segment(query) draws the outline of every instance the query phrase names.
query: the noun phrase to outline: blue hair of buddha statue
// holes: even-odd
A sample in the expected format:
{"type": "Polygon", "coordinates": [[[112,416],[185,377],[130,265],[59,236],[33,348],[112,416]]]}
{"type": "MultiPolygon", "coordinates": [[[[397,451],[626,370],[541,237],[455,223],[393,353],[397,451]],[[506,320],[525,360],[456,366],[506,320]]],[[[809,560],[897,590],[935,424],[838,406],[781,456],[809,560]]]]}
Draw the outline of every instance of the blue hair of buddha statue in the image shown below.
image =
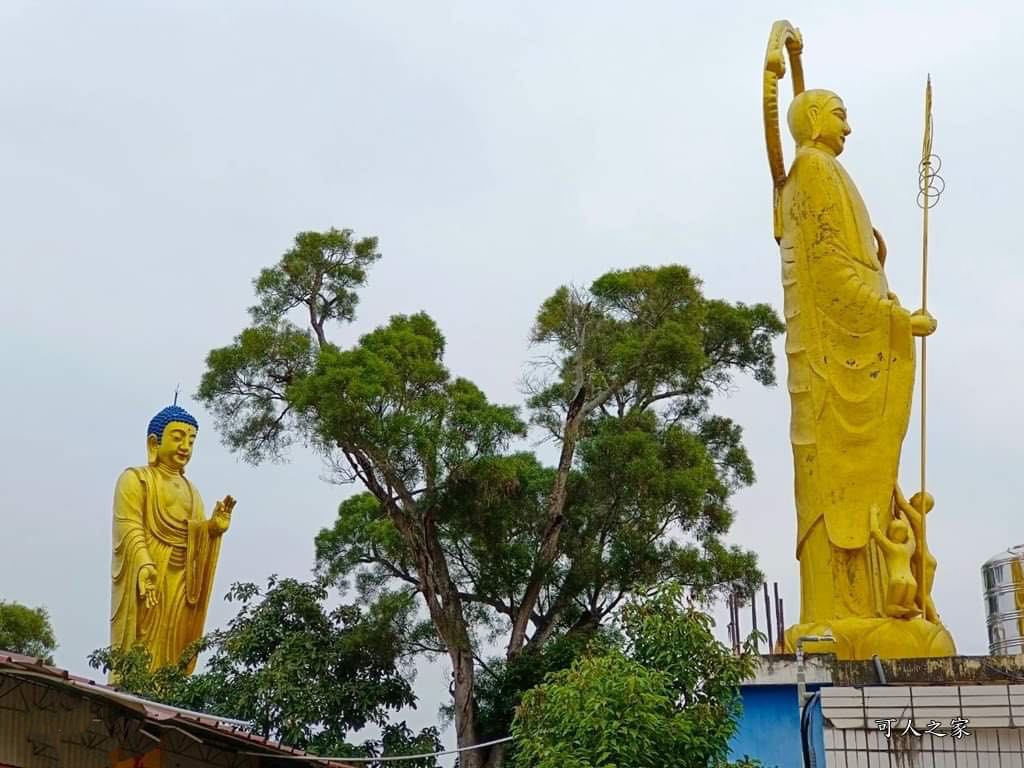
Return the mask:
{"type": "Polygon", "coordinates": [[[158,442],[162,440],[162,436],[167,425],[173,422],[180,422],[193,426],[197,431],[199,427],[197,420],[189,413],[182,408],[176,405],[172,405],[165,408],[155,415],[149,424],[147,435],[155,435],[158,442]]]}

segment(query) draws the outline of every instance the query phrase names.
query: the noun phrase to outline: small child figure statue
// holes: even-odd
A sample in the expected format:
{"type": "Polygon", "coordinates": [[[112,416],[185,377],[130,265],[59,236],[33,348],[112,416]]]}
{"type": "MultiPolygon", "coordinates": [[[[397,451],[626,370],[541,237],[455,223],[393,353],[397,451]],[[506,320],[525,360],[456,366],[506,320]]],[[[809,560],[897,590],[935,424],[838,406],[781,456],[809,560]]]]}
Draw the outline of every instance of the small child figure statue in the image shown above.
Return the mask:
{"type": "Polygon", "coordinates": [[[898,618],[908,618],[921,613],[916,604],[918,585],[912,569],[912,559],[916,549],[916,539],[912,529],[901,510],[896,517],[890,518],[886,532],[882,532],[876,515],[872,515],[872,535],[884,555],[888,579],[885,611],[888,616],[898,618]]]}
{"type": "MultiPolygon", "coordinates": [[[[931,512],[934,506],[934,499],[931,494],[915,493],[908,501],[897,487],[894,495],[896,505],[908,518],[913,532],[919,543],[923,541],[923,515],[931,512]]],[[[924,613],[925,620],[938,624],[940,620],[932,598],[932,591],[937,563],[929,548],[923,544],[925,559],[925,581],[923,593],[924,613]]],[[[922,601],[919,596],[917,603],[920,608],[922,601]]]]}

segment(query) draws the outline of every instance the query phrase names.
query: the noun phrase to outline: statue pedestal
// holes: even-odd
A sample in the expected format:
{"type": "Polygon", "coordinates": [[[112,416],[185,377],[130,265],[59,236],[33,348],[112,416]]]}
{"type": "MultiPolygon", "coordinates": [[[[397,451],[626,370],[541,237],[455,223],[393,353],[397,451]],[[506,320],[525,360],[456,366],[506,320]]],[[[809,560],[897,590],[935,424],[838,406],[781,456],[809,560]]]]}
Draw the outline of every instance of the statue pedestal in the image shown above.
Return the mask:
{"type": "Polygon", "coordinates": [[[956,656],[955,644],[949,632],[943,625],[930,622],[920,617],[911,619],[881,618],[859,618],[855,617],[794,625],[784,633],[784,653],[794,653],[797,640],[802,636],[830,634],[835,638],[835,643],[803,643],[803,649],[809,653],[831,653],[841,660],[856,660],[869,659],[876,654],[882,659],[919,658],[935,658],[956,656]]]}

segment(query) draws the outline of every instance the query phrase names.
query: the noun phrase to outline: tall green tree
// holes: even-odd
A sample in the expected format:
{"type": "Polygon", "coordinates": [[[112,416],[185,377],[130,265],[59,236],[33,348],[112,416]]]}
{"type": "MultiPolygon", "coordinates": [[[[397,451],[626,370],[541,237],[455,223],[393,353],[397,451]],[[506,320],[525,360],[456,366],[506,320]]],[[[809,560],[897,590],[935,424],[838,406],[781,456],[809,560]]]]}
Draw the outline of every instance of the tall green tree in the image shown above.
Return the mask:
{"type": "Polygon", "coordinates": [[[48,612],[42,607],[30,608],[14,601],[0,601],[0,650],[10,651],[42,659],[49,664],[53,664],[53,653],[58,647],[55,634],[51,625],[48,612]]]}
{"type": "MultiPolygon", "coordinates": [[[[685,266],[642,267],[605,274],[584,291],[561,287],[540,306],[531,338],[549,364],[533,371],[528,418],[517,407],[492,403],[474,383],[451,374],[443,362],[445,338],[426,314],[399,315],[346,348],[327,339],[333,321],[352,319],[356,293],[377,255],[376,240],[334,230],[298,235],[293,249],[255,280],[257,303],[250,311],[253,322],[230,345],[211,351],[197,396],[216,416],[227,444],[253,462],[280,458],[295,439],[311,445],[330,461],[340,480],[358,482],[365,491],[342,502],[336,524],[317,538],[319,571],[368,600],[397,589],[421,596],[428,624],[412,631],[409,646],[446,655],[452,666],[452,713],[460,747],[505,734],[480,731],[476,680],[494,670],[480,649],[501,639],[506,649],[498,665],[506,671],[560,635],[591,632],[609,618],[629,595],[670,579],[686,584],[695,600],[710,599],[721,589],[746,588],[760,580],[754,555],[720,542],[733,519],[729,496],[755,477],[737,425],[711,412],[711,399],[743,373],[766,385],[775,382],[771,341],[783,327],[768,305],[749,306],[704,298],[699,281],[685,266]],[[557,464],[547,467],[534,453],[512,450],[532,426],[556,442],[557,464]]],[[[463,766],[502,763],[504,749],[464,754],[463,766]]]]}
{"type": "Polygon", "coordinates": [[[668,588],[647,600],[631,601],[623,615],[625,647],[578,657],[569,668],[553,674],[542,684],[526,694],[512,725],[517,744],[512,761],[515,768],[705,768],[727,764],[730,740],[741,712],[739,684],[753,672],[757,654],[748,646],[738,657],[714,638],[707,615],[680,604],[678,588],[668,588]]]}

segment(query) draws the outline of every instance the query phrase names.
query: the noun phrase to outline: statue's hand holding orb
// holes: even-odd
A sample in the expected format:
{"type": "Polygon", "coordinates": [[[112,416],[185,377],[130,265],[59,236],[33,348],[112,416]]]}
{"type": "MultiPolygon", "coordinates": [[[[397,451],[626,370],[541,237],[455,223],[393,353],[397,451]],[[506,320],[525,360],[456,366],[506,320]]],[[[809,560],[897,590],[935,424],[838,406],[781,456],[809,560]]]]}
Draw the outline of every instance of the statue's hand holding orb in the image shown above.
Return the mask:
{"type": "Polygon", "coordinates": [[[933,316],[923,309],[920,309],[911,314],[911,331],[914,337],[927,337],[934,333],[937,328],[937,321],[933,316]]]}
{"type": "Polygon", "coordinates": [[[924,513],[930,512],[934,507],[935,501],[931,493],[916,492],[910,499],[908,503],[912,507],[920,514],[923,507],[924,513]]]}
{"type": "Polygon", "coordinates": [[[219,536],[226,532],[230,526],[232,512],[237,501],[229,495],[222,500],[217,502],[214,508],[210,521],[210,530],[212,535],[219,536]]]}
{"type": "Polygon", "coordinates": [[[140,568],[138,578],[138,589],[140,598],[144,599],[147,608],[152,608],[156,606],[158,602],[158,573],[156,567],[150,564],[146,564],[140,568]]]}

